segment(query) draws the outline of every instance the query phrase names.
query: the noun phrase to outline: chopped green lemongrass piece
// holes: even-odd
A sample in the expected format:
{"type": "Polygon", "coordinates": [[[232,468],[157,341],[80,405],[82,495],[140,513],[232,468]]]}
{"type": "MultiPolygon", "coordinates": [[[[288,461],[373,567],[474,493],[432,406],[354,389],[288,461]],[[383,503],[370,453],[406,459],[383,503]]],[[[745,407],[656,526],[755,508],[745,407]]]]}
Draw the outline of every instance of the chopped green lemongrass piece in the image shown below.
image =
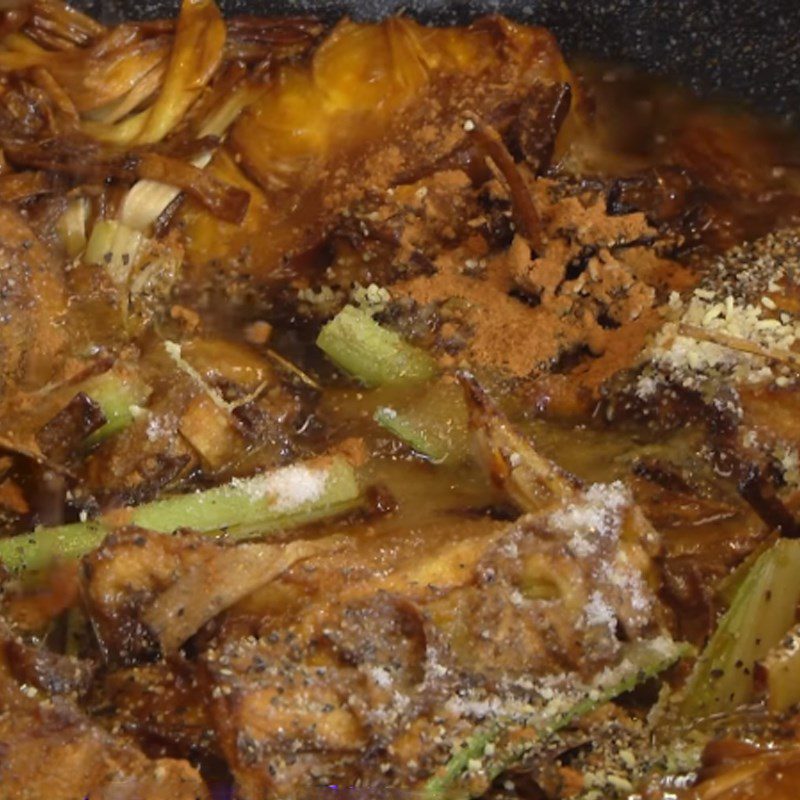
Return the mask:
{"type": "Polygon", "coordinates": [[[229,529],[235,538],[249,538],[268,532],[296,527],[349,510],[359,504],[362,498],[361,488],[354,468],[344,456],[333,456],[287,466],[245,479],[235,479],[225,485],[202,491],[169,497],[113,514],[112,518],[51,528],[41,528],[32,532],[0,540],[0,559],[11,571],[40,570],[57,558],[68,560],[78,558],[98,547],[107,533],[123,524],[137,525],[157,532],[170,533],[183,527],[209,533],[229,529]]]}
{"type": "Polygon", "coordinates": [[[133,422],[134,414],[133,408],[143,405],[150,396],[151,389],[133,370],[113,368],[108,371],[90,378],[81,385],[80,389],[100,405],[107,422],[87,439],[87,444],[92,445],[125,428],[133,422]]]}
{"type": "Polygon", "coordinates": [[[470,441],[467,409],[462,389],[457,384],[440,382],[411,402],[398,408],[380,407],[373,416],[377,422],[395,435],[417,452],[436,462],[450,461],[456,463],[465,460],[468,455],[470,441]]]}
{"type": "Polygon", "coordinates": [[[781,713],[800,703],[800,625],[796,625],[785,634],[778,645],[772,649],[757,667],[756,682],[762,684],[766,691],[767,706],[772,711],[781,713]]]}
{"type": "Polygon", "coordinates": [[[380,326],[366,311],[346,305],[332,320],[323,327],[317,339],[317,344],[337,366],[348,372],[369,388],[387,384],[399,384],[430,380],[438,373],[438,367],[434,359],[423,350],[407,343],[396,333],[380,326]]]}
{"type": "Polygon", "coordinates": [[[658,675],[690,652],[691,647],[663,636],[651,640],[643,640],[626,646],[618,666],[606,668],[587,685],[577,681],[575,685],[560,692],[540,710],[523,719],[498,720],[481,728],[460,746],[442,770],[427,782],[422,793],[423,800],[462,800],[481,795],[498,775],[524,760],[534,749],[577,718],[593,711],[605,703],[658,675]],[[533,738],[515,740],[514,733],[527,730],[534,734],[533,738]]]}
{"type": "Polygon", "coordinates": [[[144,240],[143,234],[115,220],[99,220],[95,224],[84,254],[84,259],[88,264],[105,265],[113,281],[118,285],[124,285],[127,281],[139,250],[144,240]]]}
{"type": "Polygon", "coordinates": [[[741,585],[760,556],[774,545],[778,538],[777,533],[768,537],[758,544],[756,548],[750,553],[727,575],[716,585],[716,594],[726,607],[730,606],[741,585]]]}
{"type": "MultiPolygon", "coordinates": [[[[120,212],[119,221],[130,228],[149,234],[156,221],[172,202],[181,194],[181,190],[174,186],[164,183],[147,179],[143,179],[134,184],[128,192],[123,201],[120,212]]],[[[201,168],[207,166],[213,155],[209,152],[200,154],[190,162],[195,166],[201,168]]]]}
{"type": "Polygon", "coordinates": [[[294,511],[286,511],[271,518],[263,518],[254,522],[232,525],[226,528],[226,533],[229,538],[240,540],[255,538],[270,532],[301,527],[322,520],[341,516],[364,506],[365,498],[358,485],[354,472],[351,470],[330,474],[325,490],[325,499],[299,507],[294,511]]]}
{"type": "Polygon", "coordinates": [[[354,499],[360,495],[358,480],[350,463],[343,456],[335,456],[316,463],[302,463],[285,467],[246,479],[236,479],[225,485],[204,491],[164,498],[131,510],[131,523],[160,532],[170,532],[182,527],[205,531],[252,525],[254,530],[266,531],[281,528],[288,520],[296,525],[325,515],[328,509],[344,500],[354,499]]]}
{"type": "Polygon", "coordinates": [[[56,223],[56,229],[69,258],[75,258],[83,252],[87,244],[86,227],[89,211],[89,203],[87,198],[74,198],[69,201],[66,209],[56,223]]]}
{"type": "Polygon", "coordinates": [[[75,560],[98,547],[110,530],[106,525],[96,521],[91,521],[41,529],[0,540],[0,559],[5,567],[14,572],[41,570],[56,560],[75,560]]]}
{"type": "Polygon", "coordinates": [[[754,695],[754,667],[784,636],[795,620],[795,612],[800,596],[800,540],[781,539],[759,557],[739,587],[731,604],[702,653],[687,683],[680,709],[685,718],[695,718],[733,709],[750,701],[754,695]]]}

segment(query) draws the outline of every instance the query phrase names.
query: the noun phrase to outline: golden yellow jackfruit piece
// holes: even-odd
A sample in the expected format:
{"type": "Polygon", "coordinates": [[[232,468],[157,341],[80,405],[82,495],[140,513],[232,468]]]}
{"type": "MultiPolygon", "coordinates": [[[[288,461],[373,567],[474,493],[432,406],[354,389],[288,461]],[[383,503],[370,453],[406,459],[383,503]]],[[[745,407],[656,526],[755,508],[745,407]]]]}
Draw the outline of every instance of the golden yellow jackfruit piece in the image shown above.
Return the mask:
{"type": "Polygon", "coordinates": [[[546,31],[494,20],[459,29],[429,29],[405,18],[395,18],[377,25],[344,21],[338,25],[315,53],[310,67],[290,68],[281,75],[278,82],[235,126],[231,139],[259,183],[266,189],[281,189],[296,175],[304,186],[318,179],[313,170],[322,168],[328,160],[347,156],[388,131],[398,117],[438,83],[450,79],[474,78],[485,73],[493,81],[506,77],[513,82],[526,73],[531,79],[561,80],[569,75],[553,39],[546,31]]]}
{"type": "Polygon", "coordinates": [[[387,189],[405,175],[422,173],[453,152],[465,140],[464,121],[474,113],[490,122],[508,121],[508,109],[521,102],[537,82],[570,82],[571,76],[552,35],[544,29],[517,25],[497,16],[460,28],[428,28],[405,18],[394,18],[378,24],[361,24],[346,20],[338,24],[307,63],[283,67],[273,83],[235,123],[227,143],[241,169],[261,190],[254,195],[249,216],[263,223],[253,237],[220,226],[215,233],[203,212],[192,210],[193,221],[187,226],[189,257],[197,263],[228,257],[240,270],[263,277],[269,274],[290,255],[304,252],[321,240],[334,216],[369,190],[387,189]]]}

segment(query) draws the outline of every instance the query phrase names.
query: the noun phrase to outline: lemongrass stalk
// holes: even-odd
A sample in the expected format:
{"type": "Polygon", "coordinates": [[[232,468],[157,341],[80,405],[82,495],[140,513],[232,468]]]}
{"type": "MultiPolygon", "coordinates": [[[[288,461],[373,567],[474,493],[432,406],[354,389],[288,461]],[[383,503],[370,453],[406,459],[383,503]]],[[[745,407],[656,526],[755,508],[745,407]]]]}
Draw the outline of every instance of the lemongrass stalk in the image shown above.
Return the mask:
{"type": "Polygon", "coordinates": [[[533,711],[529,719],[497,720],[479,729],[460,746],[444,767],[424,785],[420,800],[464,800],[481,795],[498,775],[524,760],[536,746],[540,746],[549,738],[578,718],[588,714],[607,702],[658,675],[690,652],[691,648],[664,636],[651,640],[644,640],[627,645],[617,666],[604,670],[586,685],[577,678],[572,687],[565,688],[559,697],[550,702],[539,712],[533,711]],[[517,738],[515,732],[523,733],[527,730],[530,735],[517,738]]]}
{"type": "Polygon", "coordinates": [[[260,86],[255,86],[248,84],[240,86],[226,99],[220,105],[216,106],[208,117],[203,122],[198,132],[198,137],[203,138],[209,136],[222,137],[245,108],[253,102],[263,93],[264,89],[260,86]]]}
{"type": "Polygon", "coordinates": [[[106,372],[88,379],[80,387],[90,398],[99,404],[107,421],[104,425],[90,436],[85,443],[92,445],[128,427],[134,419],[134,409],[147,401],[152,390],[134,370],[112,368],[106,372]]]}
{"type": "Polygon", "coordinates": [[[113,513],[96,521],[46,528],[0,540],[0,559],[7,569],[15,572],[40,570],[56,559],[69,560],[78,558],[97,548],[110,531],[123,525],[134,525],[167,534],[183,528],[209,533],[228,532],[235,538],[249,538],[278,530],[285,530],[337,515],[360,504],[363,497],[356,471],[347,459],[337,455],[281,468],[245,479],[235,479],[225,485],[206,490],[173,496],[113,513]]]}
{"type": "Polygon", "coordinates": [[[756,675],[756,683],[762,683],[766,693],[767,706],[773,712],[782,713],[800,703],[800,625],[796,625],[782,637],[780,641],[757,666],[756,675]]]}
{"type": "Polygon", "coordinates": [[[756,662],[765,657],[771,649],[779,643],[794,622],[797,605],[800,600],[800,541],[784,539],[778,541],[758,558],[739,587],[728,610],[722,618],[700,657],[687,683],[680,709],[684,717],[691,718],[734,709],[751,701],[754,696],[754,669],[756,662]]]}
{"type": "MultiPolygon", "coordinates": [[[[145,233],[149,232],[156,221],[167,208],[181,193],[181,189],[166,183],[143,178],[131,187],[124,199],[120,211],[120,222],[131,228],[145,233]]],[[[212,152],[202,153],[190,162],[198,168],[203,168],[211,162],[212,152]]]]}
{"type": "Polygon", "coordinates": [[[373,416],[377,422],[404,442],[416,452],[436,462],[448,462],[455,463],[465,460],[469,453],[469,433],[467,408],[462,390],[455,384],[437,384],[417,398],[398,407],[380,407],[373,416]]]}
{"type": "Polygon", "coordinates": [[[71,198],[66,209],[56,223],[56,229],[69,258],[75,258],[83,252],[87,245],[86,226],[89,210],[88,198],[71,198]]]}
{"type": "Polygon", "coordinates": [[[132,509],[130,523],[159,532],[170,532],[183,527],[201,531],[235,528],[265,531],[282,528],[287,523],[292,527],[324,516],[343,501],[357,499],[360,495],[359,484],[352,466],[344,457],[336,456],[319,461],[288,466],[246,479],[236,479],[225,485],[204,491],[169,497],[132,509]]]}
{"type": "Polygon", "coordinates": [[[40,570],[57,560],[67,561],[74,560],[97,548],[109,532],[109,527],[97,521],[91,521],[41,529],[0,540],[0,559],[5,567],[13,572],[32,571],[40,570]]]}
{"type": "Polygon", "coordinates": [[[406,342],[396,333],[380,326],[366,311],[347,305],[328,323],[323,327],[317,339],[317,345],[341,368],[369,387],[391,384],[408,384],[432,379],[439,372],[435,360],[425,351],[406,342]]]}
{"type": "Polygon", "coordinates": [[[115,220],[99,220],[95,224],[88,242],[84,256],[85,263],[105,266],[115,284],[119,286],[126,284],[140,248],[144,241],[143,234],[115,220]]]}

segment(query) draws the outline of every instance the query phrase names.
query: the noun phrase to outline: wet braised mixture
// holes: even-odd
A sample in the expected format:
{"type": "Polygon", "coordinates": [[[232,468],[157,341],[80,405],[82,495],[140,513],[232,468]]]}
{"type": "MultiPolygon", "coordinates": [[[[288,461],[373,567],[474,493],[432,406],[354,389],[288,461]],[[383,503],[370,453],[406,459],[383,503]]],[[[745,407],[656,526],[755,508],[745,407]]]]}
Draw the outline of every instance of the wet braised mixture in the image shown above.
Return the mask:
{"type": "Polygon", "coordinates": [[[222,17],[212,0],[184,0],[178,19],[104,25],[55,0],[36,0],[0,10],[0,799],[484,800],[743,800],[796,798],[800,764],[800,138],[786,123],[706,101],[620,66],[565,61],[551,33],[494,16],[460,28],[429,28],[401,16],[376,24],[296,18],[222,17]]]}

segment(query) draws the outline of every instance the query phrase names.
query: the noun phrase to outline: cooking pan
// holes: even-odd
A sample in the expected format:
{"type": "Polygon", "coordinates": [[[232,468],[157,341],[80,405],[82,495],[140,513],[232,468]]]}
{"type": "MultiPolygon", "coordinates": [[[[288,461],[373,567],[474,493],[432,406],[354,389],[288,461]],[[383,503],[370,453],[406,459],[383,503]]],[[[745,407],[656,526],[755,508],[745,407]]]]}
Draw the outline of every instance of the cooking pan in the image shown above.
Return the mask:
{"type": "MultiPolygon", "coordinates": [[[[424,21],[443,23],[461,22],[481,13],[499,12],[519,20],[543,25],[553,30],[568,55],[576,53],[635,64],[650,72],[675,78],[704,94],[714,93],[745,100],[759,110],[795,117],[800,113],[800,2],[796,0],[573,0],[465,0],[457,3],[446,0],[218,0],[226,14],[290,14],[313,13],[332,20],[344,14],[361,19],[377,19],[402,10],[424,21]]],[[[175,15],[179,2],[172,0],[77,0],[76,5],[107,22],[175,15]]]]}

